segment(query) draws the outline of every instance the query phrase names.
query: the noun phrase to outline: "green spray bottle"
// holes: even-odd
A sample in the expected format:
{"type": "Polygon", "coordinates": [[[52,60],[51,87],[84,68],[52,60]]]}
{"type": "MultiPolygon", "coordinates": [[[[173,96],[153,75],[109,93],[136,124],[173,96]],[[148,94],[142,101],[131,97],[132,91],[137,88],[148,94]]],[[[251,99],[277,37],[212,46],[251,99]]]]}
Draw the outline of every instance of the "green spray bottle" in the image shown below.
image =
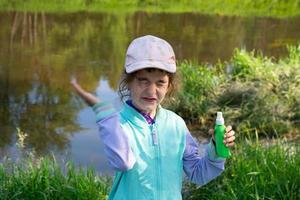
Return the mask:
{"type": "Polygon", "coordinates": [[[222,112],[217,112],[217,116],[214,131],[214,133],[216,145],[216,151],[218,156],[225,158],[227,158],[231,156],[231,154],[228,147],[225,146],[223,142],[225,133],[226,133],[226,128],[224,124],[224,119],[222,115],[222,112]]]}

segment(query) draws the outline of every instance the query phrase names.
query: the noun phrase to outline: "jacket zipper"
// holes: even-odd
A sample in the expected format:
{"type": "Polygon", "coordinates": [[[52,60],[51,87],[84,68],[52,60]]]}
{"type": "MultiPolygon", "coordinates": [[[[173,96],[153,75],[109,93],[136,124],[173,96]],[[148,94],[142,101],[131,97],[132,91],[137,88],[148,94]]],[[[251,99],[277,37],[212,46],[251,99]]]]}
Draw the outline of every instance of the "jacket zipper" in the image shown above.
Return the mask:
{"type": "Polygon", "coordinates": [[[153,145],[158,145],[157,136],[157,134],[155,126],[153,124],[151,125],[152,127],[152,131],[151,132],[153,145]]]}
{"type": "Polygon", "coordinates": [[[151,130],[153,145],[154,145],[155,157],[155,170],[156,186],[157,190],[156,191],[156,199],[159,200],[160,200],[160,177],[161,179],[160,174],[161,174],[160,171],[160,148],[158,144],[158,137],[157,133],[156,126],[153,124],[151,128],[153,129],[151,130]]]}

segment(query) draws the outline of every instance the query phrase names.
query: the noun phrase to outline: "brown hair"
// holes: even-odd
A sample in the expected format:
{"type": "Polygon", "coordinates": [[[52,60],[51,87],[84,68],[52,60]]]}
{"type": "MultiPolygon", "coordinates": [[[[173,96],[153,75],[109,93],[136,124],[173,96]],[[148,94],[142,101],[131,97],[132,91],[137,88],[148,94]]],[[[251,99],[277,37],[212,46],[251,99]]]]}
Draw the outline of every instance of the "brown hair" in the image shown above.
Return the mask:
{"type": "MultiPolygon", "coordinates": [[[[119,84],[118,93],[122,101],[124,101],[126,97],[128,97],[130,96],[130,92],[128,86],[133,80],[135,78],[136,72],[130,73],[126,73],[126,71],[124,71],[121,77],[121,80],[119,84]]],[[[168,91],[166,95],[167,98],[169,98],[175,95],[178,90],[179,86],[179,78],[177,73],[171,73],[163,71],[168,75],[169,79],[169,86],[168,91]]],[[[147,70],[151,71],[154,70],[159,70],[155,68],[148,68],[147,70]]]]}

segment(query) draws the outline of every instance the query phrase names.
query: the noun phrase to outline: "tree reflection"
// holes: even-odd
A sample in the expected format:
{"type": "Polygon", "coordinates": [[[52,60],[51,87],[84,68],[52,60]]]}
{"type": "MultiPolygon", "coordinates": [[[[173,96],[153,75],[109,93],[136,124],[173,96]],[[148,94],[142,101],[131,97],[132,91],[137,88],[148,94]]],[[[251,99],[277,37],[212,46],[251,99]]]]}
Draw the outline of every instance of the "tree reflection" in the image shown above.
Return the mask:
{"type": "Polygon", "coordinates": [[[49,150],[57,150],[61,151],[65,149],[69,142],[69,138],[68,134],[78,130],[80,128],[75,122],[75,118],[77,114],[78,108],[74,103],[71,93],[68,90],[68,74],[70,74],[70,67],[64,66],[63,62],[53,67],[50,58],[56,53],[48,51],[46,23],[46,18],[44,14],[12,13],[13,23],[10,30],[10,36],[9,45],[1,38],[2,46],[9,47],[6,52],[8,54],[1,55],[1,74],[0,72],[1,104],[0,116],[1,122],[1,129],[5,129],[0,143],[3,148],[7,145],[13,145],[14,139],[15,128],[18,127],[29,134],[26,143],[28,148],[34,149],[39,154],[43,154],[49,152],[49,150]]]}
{"type": "Polygon", "coordinates": [[[300,40],[299,31],[300,23],[299,18],[284,20],[214,16],[209,16],[194,14],[152,14],[140,12],[133,14],[76,13],[68,14],[55,14],[16,12],[0,13],[0,43],[1,47],[0,56],[0,148],[3,149],[15,143],[15,128],[19,127],[28,134],[28,144],[38,152],[44,153],[52,149],[62,150],[69,145],[69,134],[76,132],[80,128],[75,121],[80,106],[75,101],[69,85],[70,76],[75,75],[84,87],[91,91],[95,91],[101,78],[108,80],[110,87],[116,90],[123,68],[126,49],[132,39],[141,35],[152,34],[162,37],[171,43],[179,60],[186,59],[198,62],[206,62],[215,63],[218,59],[227,60],[231,57],[234,48],[239,47],[255,48],[272,55],[280,54],[285,44],[277,42],[285,38],[295,42],[300,40]],[[271,47],[276,46],[275,50],[271,47]]]}

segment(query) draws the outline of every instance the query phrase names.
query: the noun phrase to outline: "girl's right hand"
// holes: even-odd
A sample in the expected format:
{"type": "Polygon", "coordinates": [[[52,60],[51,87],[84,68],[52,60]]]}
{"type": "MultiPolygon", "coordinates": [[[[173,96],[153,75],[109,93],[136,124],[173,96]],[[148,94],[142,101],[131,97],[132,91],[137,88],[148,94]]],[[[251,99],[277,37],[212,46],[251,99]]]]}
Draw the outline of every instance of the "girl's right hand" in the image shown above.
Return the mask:
{"type": "Polygon", "coordinates": [[[100,102],[100,99],[99,99],[94,95],[88,92],[81,87],[77,82],[76,78],[72,78],[70,82],[73,87],[78,95],[90,106],[92,106],[97,103],[100,102]]]}

